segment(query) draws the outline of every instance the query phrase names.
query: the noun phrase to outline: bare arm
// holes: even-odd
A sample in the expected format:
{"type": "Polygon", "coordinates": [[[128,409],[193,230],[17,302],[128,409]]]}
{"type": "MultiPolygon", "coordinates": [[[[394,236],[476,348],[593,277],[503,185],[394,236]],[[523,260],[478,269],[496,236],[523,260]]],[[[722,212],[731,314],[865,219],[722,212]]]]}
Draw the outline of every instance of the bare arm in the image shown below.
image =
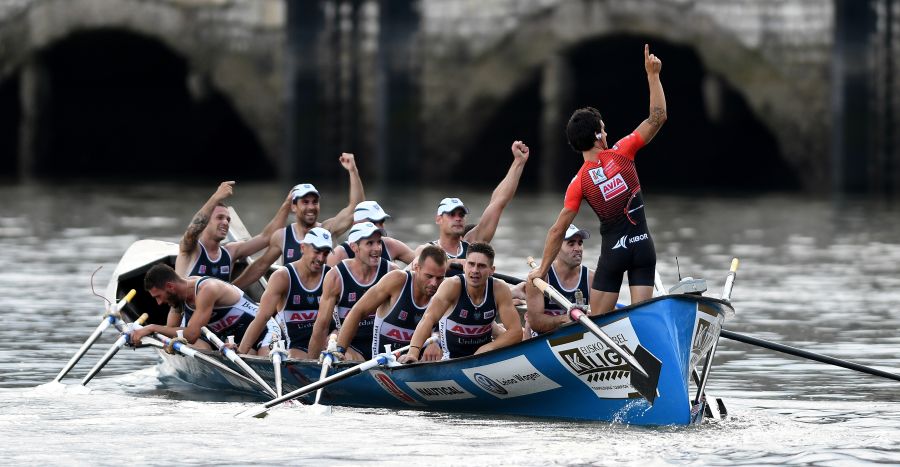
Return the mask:
{"type": "Polygon", "coordinates": [[[166,326],[171,327],[180,327],[182,318],[183,316],[182,312],[178,309],[174,307],[171,307],[167,316],[166,326]]]}
{"type": "Polygon", "coordinates": [[[406,272],[391,272],[386,275],[371,288],[365,292],[356,304],[350,310],[344,320],[339,334],[337,340],[337,344],[342,347],[347,348],[357,333],[359,322],[374,311],[385,302],[389,300],[395,291],[401,288],[405,280],[406,272]]]}
{"type": "Polygon", "coordinates": [[[498,314],[501,321],[505,328],[504,332],[492,341],[480,347],[474,354],[478,354],[504,347],[520,342],[522,339],[522,328],[520,322],[518,313],[513,306],[511,293],[506,283],[501,280],[492,278],[489,280],[494,280],[494,291],[495,301],[498,306],[498,314]]]}
{"type": "Polygon", "coordinates": [[[344,168],[348,171],[350,180],[350,189],[348,205],[333,217],[322,222],[322,227],[330,231],[333,237],[338,237],[347,231],[353,225],[353,214],[357,204],[365,200],[364,188],[356,165],[354,155],[349,153],[341,153],[340,162],[344,168]]]}
{"type": "Polygon", "coordinates": [[[232,281],[232,283],[242,289],[260,279],[268,269],[281,255],[283,238],[282,231],[278,230],[271,235],[268,248],[262,256],[247,267],[239,277],[232,281]]]}
{"type": "Polygon", "coordinates": [[[276,231],[285,226],[286,221],[290,213],[291,201],[291,195],[289,192],[283,203],[270,222],[264,228],[261,233],[246,241],[240,242],[234,242],[228,246],[233,245],[232,255],[235,260],[253,255],[267,246],[271,241],[271,237],[276,231]]]}
{"type": "Polygon", "coordinates": [[[180,243],[180,251],[189,255],[197,248],[197,241],[200,235],[209,222],[212,212],[217,204],[233,194],[233,187],[236,181],[226,181],[221,183],[217,189],[195,215],[185,232],[180,243]]]}
{"type": "Polygon", "coordinates": [[[398,260],[406,264],[411,264],[416,255],[410,247],[403,242],[394,238],[388,237],[384,237],[383,239],[393,260],[398,260]]]}
{"type": "Polygon", "coordinates": [[[333,267],[341,261],[349,258],[345,249],[344,245],[339,245],[334,248],[327,258],[326,264],[333,267]]]}
{"type": "MultiPolygon", "coordinates": [[[[568,315],[552,316],[544,313],[545,307],[545,303],[543,293],[529,281],[525,285],[526,290],[527,316],[529,324],[534,331],[540,333],[553,331],[561,325],[570,321],[568,315]]],[[[546,275],[543,279],[546,280],[546,275]]]]}
{"type": "Polygon", "coordinates": [[[489,204],[485,209],[477,225],[462,238],[470,242],[482,241],[490,242],[496,232],[502,212],[515,195],[521,176],[530,153],[528,147],[520,141],[515,141],[511,147],[514,159],[506,175],[493,192],[489,204]]]}
{"type": "Polygon", "coordinates": [[[333,320],[333,312],[338,301],[341,290],[340,274],[337,268],[333,268],[325,275],[322,294],[320,298],[319,307],[316,320],[314,324],[312,333],[307,352],[310,358],[317,358],[318,354],[323,350],[329,332],[330,324],[333,320]]]}
{"type": "Polygon", "coordinates": [[[238,353],[245,354],[252,350],[252,346],[256,344],[256,339],[250,336],[259,336],[266,329],[268,320],[273,317],[282,303],[284,302],[290,287],[290,281],[288,273],[285,268],[279,268],[279,270],[273,273],[268,282],[268,286],[262,296],[259,308],[255,317],[244,333],[244,337],[238,345],[238,353]]]}
{"type": "Polygon", "coordinates": [[[443,281],[435,294],[432,298],[422,318],[419,322],[414,333],[410,343],[411,347],[407,353],[400,358],[401,363],[409,363],[418,361],[420,357],[422,347],[425,341],[430,337],[435,324],[446,314],[455,303],[460,293],[461,283],[457,278],[451,278],[443,281]]]}
{"type": "Polygon", "coordinates": [[[645,68],[648,80],[650,95],[649,117],[638,126],[636,130],[642,138],[645,144],[649,142],[657,133],[667,118],[666,102],[664,93],[659,76],[661,69],[661,60],[654,55],[649,53],[649,45],[645,44],[644,54],[645,62],[645,68]]]}
{"type": "Polygon", "coordinates": [[[563,207],[556,221],[550,229],[547,237],[545,243],[543,256],[540,265],[527,276],[530,283],[534,278],[543,278],[547,276],[551,265],[559,252],[565,232],[568,227],[572,222],[577,214],[577,211],[573,211],[565,207],[563,207]]]}

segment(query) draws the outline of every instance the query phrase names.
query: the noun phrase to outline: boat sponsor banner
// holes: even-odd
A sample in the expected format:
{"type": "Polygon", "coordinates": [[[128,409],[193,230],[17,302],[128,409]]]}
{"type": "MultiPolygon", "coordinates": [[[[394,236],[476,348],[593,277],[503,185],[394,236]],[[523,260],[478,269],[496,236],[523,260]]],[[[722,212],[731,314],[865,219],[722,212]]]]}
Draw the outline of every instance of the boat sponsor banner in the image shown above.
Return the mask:
{"type": "Polygon", "coordinates": [[[472,394],[452,380],[442,380],[438,381],[408,382],[405,384],[410,387],[413,391],[424,399],[433,401],[454,400],[475,398],[476,396],[472,394]]]}
{"type": "Polygon", "coordinates": [[[463,373],[473,382],[486,392],[500,399],[516,397],[559,388],[560,385],[536,369],[523,354],[514,358],[487,365],[463,369],[463,373]]]}
{"type": "Polygon", "coordinates": [[[423,404],[407,393],[396,384],[385,372],[378,370],[370,370],[369,372],[379,386],[395,398],[411,406],[425,406],[423,404]]]}
{"type": "MultiPolygon", "coordinates": [[[[553,354],[566,370],[577,377],[601,399],[616,399],[641,397],[629,383],[630,369],[620,356],[589,331],[583,332],[546,341],[553,354]]],[[[633,352],[640,343],[629,319],[624,318],[601,327],[619,346],[633,352]]]]}
{"type": "Polygon", "coordinates": [[[721,331],[722,318],[712,306],[698,302],[692,339],[690,367],[695,369],[702,357],[710,350],[721,331]]]}

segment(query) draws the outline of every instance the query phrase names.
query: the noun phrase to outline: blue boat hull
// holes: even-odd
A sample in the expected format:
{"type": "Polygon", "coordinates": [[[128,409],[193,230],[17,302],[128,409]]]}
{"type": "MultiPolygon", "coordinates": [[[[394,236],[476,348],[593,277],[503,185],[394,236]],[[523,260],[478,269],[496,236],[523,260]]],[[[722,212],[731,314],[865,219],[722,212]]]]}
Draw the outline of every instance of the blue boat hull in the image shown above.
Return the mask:
{"type": "MultiPolygon", "coordinates": [[[[474,356],[439,362],[377,368],[330,385],[324,390],[321,404],[495,414],[617,422],[640,425],[688,425],[702,420],[703,402],[693,403],[690,380],[692,369],[702,362],[718,338],[725,315],[734,313],[729,303],[720,300],[690,295],[671,295],[658,298],[592,319],[621,346],[633,351],[640,344],[661,362],[656,401],[651,405],[629,385],[630,369],[610,350],[580,324],[572,323],[557,330],[509,347],[474,356]]],[[[202,387],[245,391],[265,398],[264,394],[251,383],[226,374],[204,363],[180,356],[163,354],[165,367],[180,379],[202,387]]],[[[319,380],[320,367],[316,362],[289,360],[283,364],[282,379],[285,393],[319,380]]],[[[246,361],[274,387],[274,374],[271,362],[264,358],[246,357],[246,361]]],[[[351,367],[354,363],[340,363],[329,374],[351,367]]],[[[217,353],[208,353],[227,364],[217,353]]]]}

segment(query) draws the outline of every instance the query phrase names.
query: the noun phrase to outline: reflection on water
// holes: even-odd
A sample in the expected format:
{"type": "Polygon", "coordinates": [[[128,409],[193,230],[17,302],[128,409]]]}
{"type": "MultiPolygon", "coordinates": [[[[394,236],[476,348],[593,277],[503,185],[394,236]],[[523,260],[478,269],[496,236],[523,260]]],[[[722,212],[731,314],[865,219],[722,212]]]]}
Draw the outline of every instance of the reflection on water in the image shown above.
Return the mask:
{"type": "MultiPolygon", "coordinates": [[[[72,462],[90,462],[96,454],[78,434],[94,430],[96,435],[125,436],[122,446],[165,441],[192,454],[161,453],[159,458],[138,457],[148,463],[211,462],[190,448],[196,438],[182,439],[151,430],[125,435],[135,416],[153,417],[155,426],[172,426],[187,420],[204,427],[210,442],[225,447],[234,431],[221,425],[221,415],[237,412],[244,405],[184,400],[186,389],[161,384],[151,366],[157,360],[151,352],[123,350],[93,382],[87,394],[74,393],[74,385],[112,342],[112,332],[97,344],[56,393],[29,388],[49,381],[99,322],[104,303],[90,293],[90,276],[99,265],[94,287],[102,290],[122,252],[141,237],[177,241],[184,227],[213,189],[170,185],[106,186],[0,186],[0,388],[0,437],[14,433],[35,446],[6,456],[14,461],[55,459],[42,448],[45,438],[27,423],[44,419],[63,442],[76,443],[85,454],[72,462]]],[[[296,414],[286,410],[274,415],[276,422],[252,423],[255,462],[326,459],[342,464],[373,460],[398,464],[433,459],[438,463],[506,462],[520,464],[619,462],[631,465],[652,451],[651,459],[711,464],[888,462],[900,459],[896,442],[889,441],[900,424],[897,382],[792,357],[722,339],[708,390],[726,400],[733,419],[685,429],[646,429],[619,426],[417,413],[411,414],[346,409],[327,419],[305,414],[312,444],[286,453],[272,436],[297,422],[296,414]],[[421,435],[441,429],[465,437],[473,456],[463,461],[445,437],[421,435]],[[383,429],[392,434],[356,447],[346,441],[383,429]],[[334,425],[355,434],[344,437],[328,430],[334,425]],[[513,454],[508,458],[496,454],[496,445],[513,454]],[[483,436],[471,439],[468,429],[476,427],[483,436]],[[719,442],[715,448],[704,442],[711,434],[719,442]],[[595,443],[611,435],[620,441],[595,443]],[[558,440],[557,448],[537,441],[558,440]],[[391,449],[375,451],[379,442],[391,449]],[[391,452],[390,459],[372,452],[391,452]],[[754,448],[742,443],[751,436],[754,448]]],[[[862,201],[837,204],[828,201],[776,196],[712,199],[646,194],[646,202],[664,283],[671,285],[677,280],[676,255],[681,275],[707,278],[711,295],[719,296],[732,256],[742,260],[732,298],[737,312],[725,328],[898,373],[900,367],[900,216],[895,207],[862,201]]],[[[517,197],[505,212],[495,239],[498,271],[525,276],[524,255],[540,255],[547,229],[561,208],[561,193],[524,194],[517,197]]],[[[486,204],[489,193],[431,189],[422,191],[368,192],[393,216],[387,226],[392,236],[414,245],[437,237],[433,210],[445,195],[460,196],[476,217],[486,204]]],[[[238,185],[232,202],[252,232],[260,228],[272,217],[286,191],[272,185],[238,185]]],[[[323,218],[334,214],[346,201],[345,191],[324,190],[322,200],[323,218]]],[[[597,233],[597,219],[583,209],[575,223],[597,233]]],[[[594,264],[599,247],[599,234],[586,242],[585,260],[594,264]]],[[[221,449],[239,459],[247,453],[227,447],[221,449]]]]}

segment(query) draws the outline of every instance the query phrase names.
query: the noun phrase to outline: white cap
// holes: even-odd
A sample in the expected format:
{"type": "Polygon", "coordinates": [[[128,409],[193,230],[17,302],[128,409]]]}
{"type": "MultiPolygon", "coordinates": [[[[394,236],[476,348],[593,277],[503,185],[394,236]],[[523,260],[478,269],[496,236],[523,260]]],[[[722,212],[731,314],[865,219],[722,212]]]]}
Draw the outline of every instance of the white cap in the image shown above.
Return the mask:
{"type": "Polygon", "coordinates": [[[354,225],[349,232],[348,239],[349,243],[354,243],[372,236],[376,233],[380,233],[383,237],[385,235],[385,231],[377,227],[371,222],[362,222],[354,225]]]}
{"type": "Polygon", "coordinates": [[[298,198],[302,198],[308,194],[312,193],[319,196],[319,193],[313,185],[308,183],[302,183],[294,186],[291,193],[291,199],[294,203],[298,198]]]}
{"type": "Polygon", "coordinates": [[[323,248],[333,249],[332,236],[328,230],[320,227],[311,228],[300,243],[312,245],[315,249],[325,249],[323,248]]]}
{"type": "Polygon", "coordinates": [[[367,220],[379,222],[391,217],[384,211],[376,201],[365,201],[358,203],[354,211],[354,222],[366,221],[367,220]]]}
{"type": "Polygon", "coordinates": [[[570,224],[565,234],[564,239],[567,240],[573,236],[578,235],[582,237],[582,239],[589,239],[591,234],[587,231],[577,228],[574,224],[570,224]]]}
{"type": "Polygon", "coordinates": [[[437,215],[441,215],[445,213],[449,213],[458,208],[462,208],[467,215],[469,212],[468,208],[466,208],[460,199],[456,198],[443,198],[440,203],[437,210],[437,215]]]}

